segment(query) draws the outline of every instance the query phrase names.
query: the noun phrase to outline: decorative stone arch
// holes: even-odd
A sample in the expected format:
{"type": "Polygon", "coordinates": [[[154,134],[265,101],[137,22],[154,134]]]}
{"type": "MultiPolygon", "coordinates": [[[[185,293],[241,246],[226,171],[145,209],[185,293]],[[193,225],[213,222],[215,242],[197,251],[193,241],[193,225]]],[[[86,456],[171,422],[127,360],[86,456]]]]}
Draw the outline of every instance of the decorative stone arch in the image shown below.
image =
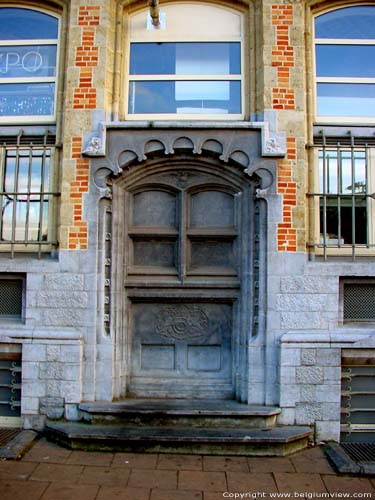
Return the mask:
{"type": "Polygon", "coordinates": [[[236,340],[243,355],[236,370],[235,398],[244,402],[264,404],[266,398],[264,385],[265,359],[266,283],[267,279],[266,266],[267,242],[271,233],[274,238],[276,225],[272,221],[275,203],[279,205],[279,198],[275,191],[276,161],[271,157],[280,156],[279,144],[275,138],[267,143],[267,153],[271,158],[264,157],[264,131],[261,126],[253,127],[243,123],[230,127],[212,123],[210,127],[203,124],[166,123],[149,125],[121,123],[104,125],[102,138],[91,140],[83,154],[92,157],[92,174],[91,203],[99,204],[99,231],[97,343],[111,350],[113,376],[106,389],[102,386],[97,398],[108,400],[125,396],[129,373],[124,366],[130,363],[128,346],[130,339],[123,336],[124,305],[122,300],[124,277],[120,264],[123,254],[120,241],[124,234],[121,218],[116,212],[117,195],[113,186],[141,177],[170,165],[196,165],[197,169],[212,169],[213,176],[220,171],[224,177],[232,175],[252,185],[252,196],[251,223],[255,233],[251,235],[252,252],[250,265],[251,282],[246,284],[251,288],[246,293],[251,299],[251,324],[243,335],[236,340]],[[267,212],[271,214],[271,227],[267,222],[267,212]]]}

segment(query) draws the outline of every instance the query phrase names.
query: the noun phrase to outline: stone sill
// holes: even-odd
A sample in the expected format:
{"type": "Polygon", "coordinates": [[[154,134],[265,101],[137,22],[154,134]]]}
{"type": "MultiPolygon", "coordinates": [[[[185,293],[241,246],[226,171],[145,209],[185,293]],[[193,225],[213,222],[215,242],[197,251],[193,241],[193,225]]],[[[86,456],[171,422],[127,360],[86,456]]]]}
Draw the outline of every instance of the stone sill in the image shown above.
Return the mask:
{"type": "Polygon", "coordinates": [[[56,328],[52,329],[31,329],[24,326],[26,325],[18,325],[16,329],[15,326],[1,325],[0,323],[0,342],[30,342],[34,340],[42,341],[45,340],[78,341],[83,341],[83,333],[75,329],[68,329],[70,328],[60,329],[56,328]]]}
{"type": "Polygon", "coordinates": [[[375,348],[375,327],[366,326],[361,328],[343,327],[330,331],[326,331],[317,333],[313,333],[310,331],[301,330],[284,334],[279,341],[285,347],[323,347],[327,348],[352,347],[375,348]]]}
{"type": "Polygon", "coordinates": [[[286,134],[283,132],[277,132],[274,128],[274,124],[267,120],[261,121],[224,121],[174,120],[162,120],[148,121],[122,121],[100,122],[96,133],[90,134],[90,138],[86,141],[82,154],[88,157],[105,157],[107,154],[106,147],[107,137],[107,130],[181,130],[259,130],[261,134],[262,157],[284,157],[286,154],[286,134]]]}

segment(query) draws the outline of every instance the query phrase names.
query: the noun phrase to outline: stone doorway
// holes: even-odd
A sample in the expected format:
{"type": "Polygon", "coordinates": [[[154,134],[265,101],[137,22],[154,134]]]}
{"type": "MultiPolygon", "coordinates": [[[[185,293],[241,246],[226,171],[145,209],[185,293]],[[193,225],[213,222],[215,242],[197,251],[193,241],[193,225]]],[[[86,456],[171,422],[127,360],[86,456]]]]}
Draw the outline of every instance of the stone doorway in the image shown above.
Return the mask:
{"type": "Polygon", "coordinates": [[[113,232],[114,252],[113,256],[118,305],[122,312],[116,334],[116,345],[121,391],[120,397],[162,398],[241,399],[247,375],[247,345],[252,333],[254,248],[255,218],[255,183],[238,168],[226,166],[210,158],[197,160],[188,155],[179,155],[175,158],[149,161],[131,169],[113,182],[113,232]]]}

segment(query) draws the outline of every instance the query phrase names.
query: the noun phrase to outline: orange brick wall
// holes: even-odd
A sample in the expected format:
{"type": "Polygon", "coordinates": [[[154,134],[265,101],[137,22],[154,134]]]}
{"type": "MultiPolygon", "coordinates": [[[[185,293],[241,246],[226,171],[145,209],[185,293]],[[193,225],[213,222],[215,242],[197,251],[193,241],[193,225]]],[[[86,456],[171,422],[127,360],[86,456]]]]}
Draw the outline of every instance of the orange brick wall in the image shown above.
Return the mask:
{"type": "MultiPolygon", "coordinates": [[[[79,78],[78,87],[74,88],[73,95],[73,109],[91,110],[97,108],[97,91],[93,82],[93,71],[98,65],[98,48],[95,44],[96,27],[100,24],[100,6],[81,6],[79,9],[77,22],[81,29],[81,44],[76,48],[75,65],[79,70],[79,78]]],[[[89,186],[89,159],[82,157],[82,137],[76,136],[71,138],[71,157],[75,162],[75,174],[74,179],[70,182],[69,199],[72,208],[73,220],[72,224],[69,228],[68,239],[68,245],[69,249],[87,249],[88,245],[88,226],[87,221],[83,220],[83,195],[88,192],[89,186]]]]}
{"type": "Polygon", "coordinates": [[[272,101],[273,109],[282,110],[295,110],[295,94],[294,90],[290,85],[290,70],[295,66],[294,53],[294,49],[290,44],[290,27],[293,22],[293,5],[272,5],[272,24],[275,28],[276,44],[272,48],[272,66],[277,67],[277,86],[272,88],[272,101]]]}
{"type": "Polygon", "coordinates": [[[71,158],[76,161],[75,179],[70,184],[70,202],[73,212],[73,223],[69,230],[69,249],[87,249],[88,231],[87,222],[83,220],[83,194],[88,192],[89,180],[89,159],[83,158],[81,154],[82,148],[82,141],[81,137],[72,137],[71,148],[71,158]]]}
{"type": "MultiPolygon", "coordinates": [[[[291,69],[295,67],[295,54],[293,46],[290,43],[290,28],[293,23],[293,19],[294,9],[293,5],[288,4],[286,5],[272,5],[272,24],[275,28],[275,38],[276,44],[272,46],[272,66],[276,68],[277,72],[277,86],[272,88],[272,105],[274,110],[295,110],[295,92],[291,85],[291,69]]],[[[279,251],[290,251],[292,252],[297,250],[297,234],[296,230],[293,226],[293,208],[297,203],[297,189],[296,182],[293,181],[293,168],[296,163],[296,139],[290,136],[287,140],[287,153],[285,159],[278,161],[278,170],[277,191],[283,196],[282,209],[282,222],[278,224],[277,237],[277,245],[279,251]]]]}
{"type": "Polygon", "coordinates": [[[296,139],[291,137],[287,139],[287,153],[286,157],[278,162],[278,185],[277,183],[278,192],[283,195],[282,212],[283,217],[281,223],[278,224],[277,239],[278,237],[278,251],[297,251],[297,238],[296,229],[293,228],[293,223],[292,210],[297,201],[297,185],[292,179],[292,169],[296,159],[296,139]]]}
{"type": "Polygon", "coordinates": [[[96,28],[99,24],[100,18],[100,6],[80,6],[78,16],[78,25],[82,27],[81,45],[76,50],[76,54],[75,65],[80,68],[79,79],[79,86],[74,89],[73,104],[73,109],[95,109],[97,104],[97,96],[96,89],[93,85],[93,68],[98,66],[98,47],[95,46],[95,36],[96,28]]]}

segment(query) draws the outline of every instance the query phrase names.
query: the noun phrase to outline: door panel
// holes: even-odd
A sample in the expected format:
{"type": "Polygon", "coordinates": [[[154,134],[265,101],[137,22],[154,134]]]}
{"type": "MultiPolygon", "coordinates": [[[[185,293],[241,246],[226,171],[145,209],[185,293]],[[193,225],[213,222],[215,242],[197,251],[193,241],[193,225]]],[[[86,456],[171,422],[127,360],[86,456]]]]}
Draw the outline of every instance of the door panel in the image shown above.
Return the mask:
{"type": "MultiPolygon", "coordinates": [[[[142,397],[160,394],[184,394],[187,383],[195,382],[188,391],[191,396],[191,389],[194,385],[194,397],[202,398],[211,396],[215,384],[226,387],[227,394],[231,389],[232,363],[231,347],[232,337],[232,305],[225,303],[158,303],[139,302],[131,304],[133,331],[133,341],[132,372],[130,388],[131,394],[142,397]]],[[[214,391],[217,398],[219,391],[214,391]]]]}
{"type": "Polygon", "coordinates": [[[239,327],[242,265],[241,254],[248,239],[242,235],[242,218],[248,219],[248,205],[244,204],[243,190],[249,194],[249,184],[233,184],[220,175],[214,175],[205,169],[190,168],[163,170],[138,180],[136,184],[125,189],[125,294],[127,306],[124,320],[130,353],[130,365],[127,389],[127,394],[140,397],[219,398],[232,398],[235,390],[234,361],[234,339],[239,337],[239,327]]]}
{"type": "Polygon", "coordinates": [[[166,226],[175,227],[176,223],[176,195],[166,191],[149,189],[144,191],[134,194],[133,199],[133,214],[132,221],[134,226],[166,226]]]}

